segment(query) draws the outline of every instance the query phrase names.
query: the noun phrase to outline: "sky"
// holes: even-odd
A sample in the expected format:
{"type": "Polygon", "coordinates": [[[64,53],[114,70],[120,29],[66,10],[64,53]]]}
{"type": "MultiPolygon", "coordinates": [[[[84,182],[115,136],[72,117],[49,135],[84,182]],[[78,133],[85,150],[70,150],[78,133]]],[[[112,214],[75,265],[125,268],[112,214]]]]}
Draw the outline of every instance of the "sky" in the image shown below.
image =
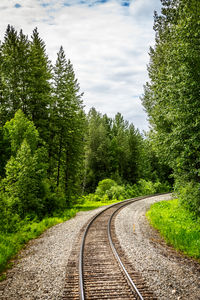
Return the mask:
{"type": "Polygon", "coordinates": [[[57,53],[61,45],[65,48],[66,57],[70,59],[73,65],[81,90],[84,94],[83,99],[86,113],[92,106],[102,113],[112,117],[119,112],[130,122],[141,131],[148,131],[148,125],[147,116],[142,106],[140,98],[143,93],[143,86],[148,79],[147,68],[149,61],[149,47],[154,45],[153,16],[155,10],[160,12],[160,0],[0,0],[0,40],[3,41],[4,35],[8,24],[12,25],[18,30],[22,29],[24,33],[30,37],[34,28],[37,27],[41,38],[43,39],[46,45],[46,51],[51,61],[55,63],[57,53]]]}

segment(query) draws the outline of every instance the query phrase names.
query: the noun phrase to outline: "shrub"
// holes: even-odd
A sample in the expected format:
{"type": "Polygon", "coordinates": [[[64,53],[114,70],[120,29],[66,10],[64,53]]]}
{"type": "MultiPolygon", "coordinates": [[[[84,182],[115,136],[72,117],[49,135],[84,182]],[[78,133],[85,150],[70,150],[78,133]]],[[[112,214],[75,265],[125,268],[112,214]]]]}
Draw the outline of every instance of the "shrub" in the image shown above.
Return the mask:
{"type": "Polygon", "coordinates": [[[107,197],[108,195],[108,199],[112,200],[110,199],[122,200],[126,198],[126,191],[124,186],[115,185],[113,186],[108,190],[106,192],[107,197]]]}
{"type": "Polygon", "coordinates": [[[99,182],[95,192],[95,194],[99,196],[99,197],[103,197],[110,188],[117,185],[117,184],[114,180],[110,179],[105,179],[99,182]]]}
{"type": "Polygon", "coordinates": [[[193,212],[198,216],[200,216],[200,183],[198,183],[194,181],[189,181],[191,182],[177,182],[175,188],[175,190],[178,195],[180,202],[184,207],[192,212],[193,212]]]}
{"type": "Polygon", "coordinates": [[[125,187],[126,197],[124,198],[129,198],[138,197],[136,196],[140,195],[139,186],[137,184],[131,185],[127,184],[125,187]]]}
{"type": "Polygon", "coordinates": [[[161,193],[169,192],[170,190],[170,186],[166,183],[161,183],[161,182],[157,180],[155,183],[151,181],[147,181],[143,179],[140,179],[138,183],[139,194],[142,195],[148,195],[152,194],[161,193]]]}
{"type": "Polygon", "coordinates": [[[156,193],[156,189],[152,181],[147,181],[143,179],[140,179],[138,183],[139,187],[140,194],[143,195],[155,194],[156,193]]]}

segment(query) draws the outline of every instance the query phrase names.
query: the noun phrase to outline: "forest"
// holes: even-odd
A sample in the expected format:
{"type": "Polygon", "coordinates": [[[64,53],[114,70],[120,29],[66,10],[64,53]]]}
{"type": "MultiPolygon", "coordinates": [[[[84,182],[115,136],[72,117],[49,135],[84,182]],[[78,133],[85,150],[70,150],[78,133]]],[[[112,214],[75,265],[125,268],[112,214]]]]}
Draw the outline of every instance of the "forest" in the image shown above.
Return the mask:
{"type": "Polygon", "coordinates": [[[51,63],[47,55],[45,44],[40,37],[37,29],[34,29],[30,40],[22,31],[18,33],[13,26],[8,25],[0,50],[1,60],[0,68],[1,76],[0,115],[1,125],[0,129],[1,181],[1,228],[5,227],[5,219],[12,218],[8,223],[11,227],[4,230],[12,230],[12,220],[21,220],[28,216],[31,220],[36,217],[40,219],[46,215],[51,215],[56,210],[62,210],[73,205],[78,197],[95,191],[99,181],[110,178],[119,184],[135,185],[140,179],[167,184],[171,169],[160,163],[153,150],[148,139],[143,136],[133,125],[124,120],[123,116],[119,112],[113,119],[98,112],[93,108],[86,114],[83,107],[82,94],[70,60],[65,57],[64,49],[60,47],[55,65],[51,63]]]}
{"type": "Polygon", "coordinates": [[[150,62],[148,68],[148,72],[150,80],[146,83],[144,95],[142,99],[143,104],[148,114],[151,127],[151,131],[149,134],[157,152],[163,153],[161,159],[173,170],[174,188],[179,198],[181,204],[198,215],[200,215],[200,157],[199,153],[200,145],[200,107],[199,107],[200,95],[200,2],[196,0],[186,1],[188,0],[162,0],[162,15],[155,14],[154,19],[155,41],[155,46],[150,48],[150,62]]]}
{"type": "Polygon", "coordinates": [[[83,96],[71,62],[66,56],[63,47],[60,47],[55,64],[50,61],[47,54],[45,42],[41,39],[37,28],[34,29],[30,38],[21,31],[19,33],[13,26],[8,25],[3,40],[0,45],[0,233],[10,234],[18,231],[22,222],[40,221],[45,218],[61,214],[67,209],[73,208],[77,203],[88,197],[98,199],[106,195],[107,200],[120,199],[150,193],[167,192],[174,189],[182,205],[196,215],[200,216],[200,115],[199,111],[200,45],[199,41],[200,33],[200,2],[195,0],[162,0],[162,13],[154,15],[155,46],[150,48],[150,62],[148,68],[149,80],[144,87],[144,94],[141,100],[148,115],[151,128],[148,133],[142,133],[118,113],[112,118],[97,111],[93,106],[87,114],[84,110],[83,96]]]}

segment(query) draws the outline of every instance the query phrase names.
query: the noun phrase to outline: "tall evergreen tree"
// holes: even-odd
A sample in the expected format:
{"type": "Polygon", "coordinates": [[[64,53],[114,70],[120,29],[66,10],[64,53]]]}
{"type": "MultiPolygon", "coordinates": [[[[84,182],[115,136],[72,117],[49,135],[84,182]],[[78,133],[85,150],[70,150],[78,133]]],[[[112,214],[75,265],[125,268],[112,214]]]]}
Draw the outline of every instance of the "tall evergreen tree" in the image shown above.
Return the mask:
{"type": "Polygon", "coordinates": [[[85,182],[86,190],[90,191],[94,191],[99,181],[107,178],[111,178],[115,180],[119,183],[136,183],[141,177],[145,177],[147,167],[144,161],[146,161],[145,155],[143,154],[145,150],[143,138],[139,131],[134,128],[133,124],[129,124],[119,112],[114,119],[108,118],[107,115],[102,115],[93,108],[88,112],[88,130],[86,134],[86,152],[85,167],[86,171],[85,182]]]}
{"type": "Polygon", "coordinates": [[[51,88],[49,80],[51,79],[51,72],[50,63],[46,54],[45,45],[39,35],[37,28],[33,31],[32,39],[30,42],[27,36],[25,36],[21,30],[19,35],[13,26],[8,25],[4,39],[4,40],[0,48],[0,70],[1,74],[0,85],[0,121],[2,126],[13,117],[16,111],[20,109],[31,119],[33,120],[40,133],[42,138],[47,142],[48,140],[48,118],[49,112],[48,112],[51,100],[51,88]]]}
{"type": "Polygon", "coordinates": [[[91,108],[88,114],[88,130],[85,138],[86,140],[86,162],[85,160],[86,166],[86,189],[89,191],[94,191],[99,181],[106,178],[111,176],[110,163],[110,148],[111,130],[110,126],[112,120],[107,117],[106,115],[102,116],[99,112],[97,112],[95,108],[91,108]]]}
{"type": "Polygon", "coordinates": [[[128,126],[129,126],[128,122],[124,120],[123,116],[119,113],[118,112],[113,120],[112,132],[111,149],[113,172],[117,177],[122,178],[120,179],[126,178],[126,171],[128,167],[129,148],[128,141],[128,126]]]}
{"type": "Polygon", "coordinates": [[[51,87],[50,83],[51,75],[51,67],[50,62],[46,53],[45,45],[44,41],[40,37],[37,28],[35,28],[31,37],[30,47],[29,62],[29,70],[27,75],[29,80],[28,85],[28,97],[29,95],[27,114],[30,116],[39,132],[41,137],[48,143],[49,131],[48,127],[49,123],[49,109],[51,102],[51,87]]]}
{"type": "Polygon", "coordinates": [[[8,25],[5,35],[3,44],[1,46],[1,60],[0,64],[1,68],[0,73],[1,71],[1,80],[0,85],[1,83],[0,105],[1,109],[0,110],[0,118],[1,126],[3,126],[7,120],[14,116],[14,114],[20,106],[20,102],[18,90],[19,90],[19,66],[18,62],[19,44],[17,32],[12,26],[8,25]]]}
{"type": "MultiPolygon", "coordinates": [[[[142,160],[144,160],[144,158],[142,155],[144,147],[143,139],[141,135],[138,130],[136,130],[133,124],[130,124],[129,128],[128,129],[128,147],[129,151],[128,156],[128,161],[127,166],[125,172],[127,181],[133,184],[137,182],[139,178],[141,178],[143,174],[143,170],[142,165],[143,165],[142,160]]],[[[146,166],[143,168],[145,169],[148,167],[146,166]]]]}
{"type": "Polygon", "coordinates": [[[80,179],[80,172],[82,168],[83,156],[83,135],[85,119],[83,110],[82,99],[82,95],[80,92],[80,88],[77,80],[70,60],[67,61],[65,55],[63,48],[61,47],[57,57],[56,65],[53,70],[54,72],[54,77],[53,99],[51,113],[51,134],[53,138],[53,144],[51,150],[51,172],[56,183],[57,189],[60,189],[64,193],[68,200],[74,195],[81,186],[80,179]]]}

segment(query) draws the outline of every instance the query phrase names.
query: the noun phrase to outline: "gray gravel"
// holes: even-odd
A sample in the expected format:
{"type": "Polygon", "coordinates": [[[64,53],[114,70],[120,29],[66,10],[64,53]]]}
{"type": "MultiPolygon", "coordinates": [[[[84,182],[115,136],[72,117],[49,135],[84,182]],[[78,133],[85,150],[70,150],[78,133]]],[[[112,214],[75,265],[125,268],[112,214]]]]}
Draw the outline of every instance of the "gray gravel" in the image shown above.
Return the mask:
{"type": "Polygon", "coordinates": [[[121,211],[116,218],[115,223],[117,236],[123,249],[136,269],[142,273],[143,278],[145,278],[151,289],[159,299],[165,300],[174,299],[183,299],[187,300],[192,299],[196,300],[200,298],[200,265],[182,255],[180,255],[163,241],[155,230],[150,227],[146,219],[145,214],[151,203],[170,198],[170,195],[152,197],[128,206],[121,211]]]}
{"type": "Polygon", "coordinates": [[[65,282],[66,265],[72,248],[72,246],[75,241],[82,226],[94,215],[104,207],[88,212],[79,212],[76,217],[55,226],[49,229],[38,238],[29,242],[26,248],[20,252],[20,258],[16,261],[14,266],[8,273],[7,279],[0,283],[0,299],[5,300],[18,300],[49,299],[53,300],[62,298],[65,282]]]}
{"type": "MultiPolygon", "coordinates": [[[[145,217],[145,212],[151,203],[157,201],[168,198],[166,195],[161,197],[153,197],[133,204],[127,207],[120,212],[116,219],[116,227],[117,235],[120,240],[122,247],[126,252],[136,269],[140,270],[147,281],[158,298],[163,300],[174,299],[200,299],[200,293],[198,264],[179,255],[169,247],[165,245],[158,235],[149,225],[145,217]]],[[[82,226],[94,215],[103,208],[92,211],[79,213],[76,217],[66,222],[57,225],[49,229],[38,238],[29,242],[25,249],[20,252],[20,256],[11,270],[9,270],[7,279],[0,283],[0,299],[5,300],[20,300],[49,299],[53,300],[62,299],[63,292],[65,285],[66,266],[74,243],[82,226]]]]}

